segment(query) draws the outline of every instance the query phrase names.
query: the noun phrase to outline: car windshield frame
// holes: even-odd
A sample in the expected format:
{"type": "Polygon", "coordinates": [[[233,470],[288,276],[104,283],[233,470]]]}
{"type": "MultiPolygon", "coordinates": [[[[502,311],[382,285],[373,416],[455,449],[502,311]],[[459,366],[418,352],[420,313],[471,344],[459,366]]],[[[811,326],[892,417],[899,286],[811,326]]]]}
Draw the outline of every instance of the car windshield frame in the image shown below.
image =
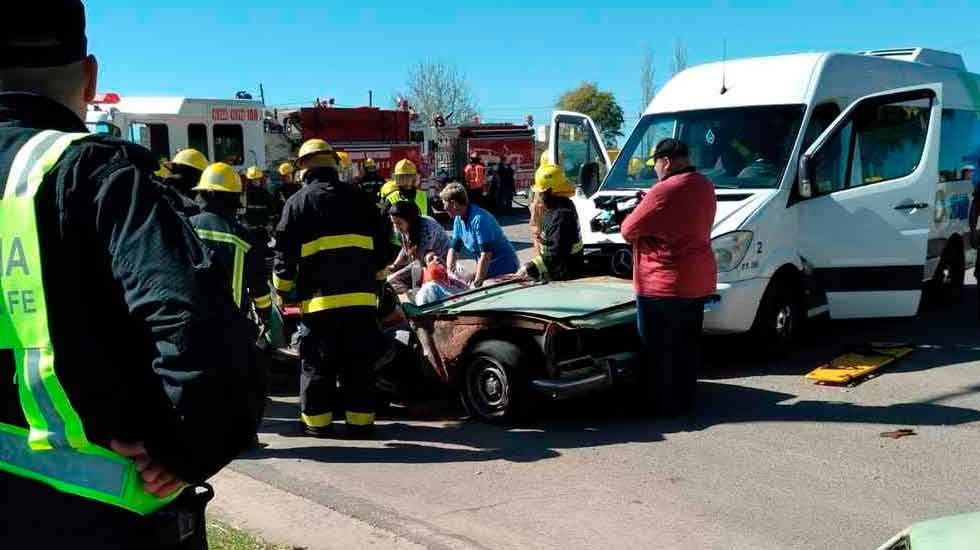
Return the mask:
{"type": "MultiPolygon", "coordinates": [[[[692,163],[715,184],[716,189],[779,189],[802,128],[806,106],[801,104],[743,106],[660,113],[644,115],[622,148],[621,152],[598,191],[623,191],[648,189],[656,183],[657,177],[651,165],[647,165],[649,151],[661,138],[678,137],[691,148],[692,163]],[[713,123],[720,121],[737,121],[740,115],[743,120],[763,121],[752,128],[755,140],[749,140],[730,124],[726,128],[713,123]],[[692,143],[689,132],[692,126],[704,142],[692,143]],[[781,126],[781,135],[762,132],[775,126],[781,126]],[[709,169],[697,165],[709,157],[709,169]],[[734,168],[725,168],[726,159],[734,168]],[[721,143],[728,145],[722,154],[721,143]],[[726,132],[732,135],[727,138],[721,136],[726,132]],[[712,156],[714,148],[720,151],[712,156]],[[634,165],[631,175],[631,159],[634,165]],[[754,141],[747,145],[743,141],[754,141]]],[[[743,123],[738,128],[746,128],[743,123]]]]}

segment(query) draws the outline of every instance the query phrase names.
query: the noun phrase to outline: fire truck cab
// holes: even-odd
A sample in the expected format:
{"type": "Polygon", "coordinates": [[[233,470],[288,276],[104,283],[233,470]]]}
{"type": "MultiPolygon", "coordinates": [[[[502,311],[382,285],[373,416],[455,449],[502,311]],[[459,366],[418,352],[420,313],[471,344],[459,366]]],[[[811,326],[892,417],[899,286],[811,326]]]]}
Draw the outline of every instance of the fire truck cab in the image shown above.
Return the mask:
{"type": "Polygon", "coordinates": [[[179,97],[122,97],[112,93],[99,95],[89,108],[85,122],[91,132],[108,134],[141,144],[162,158],[172,158],[180,149],[191,148],[199,150],[211,162],[224,162],[238,169],[253,165],[266,166],[265,138],[263,132],[263,105],[258,101],[227,99],[198,99],[179,97]]]}

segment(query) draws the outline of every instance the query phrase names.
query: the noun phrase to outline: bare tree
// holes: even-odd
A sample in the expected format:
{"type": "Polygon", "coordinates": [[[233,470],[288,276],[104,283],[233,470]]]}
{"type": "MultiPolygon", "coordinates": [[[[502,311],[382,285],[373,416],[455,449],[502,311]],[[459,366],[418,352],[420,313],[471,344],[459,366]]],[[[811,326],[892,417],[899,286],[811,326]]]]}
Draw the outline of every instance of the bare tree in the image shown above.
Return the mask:
{"type": "Polygon", "coordinates": [[[469,123],[479,112],[468,81],[465,75],[455,64],[438,61],[424,60],[409,68],[405,93],[396,93],[394,99],[404,96],[426,124],[431,122],[436,114],[441,114],[445,119],[446,124],[469,123]]]}
{"type": "Polygon", "coordinates": [[[653,99],[655,88],[654,80],[655,72],[653,52],[649,45],[644,45],[643,59],[641,65],[641,103],[639,111],[641,115],[653,99]]]}
{"type": "Polygon", "coordinates": [[[686,45],[683,40],[677,39],[674,44],[673,55],[671,65],[671,69],[672,75],[675,75],[687,68],[688,64],[688,54],[686,45]]]}

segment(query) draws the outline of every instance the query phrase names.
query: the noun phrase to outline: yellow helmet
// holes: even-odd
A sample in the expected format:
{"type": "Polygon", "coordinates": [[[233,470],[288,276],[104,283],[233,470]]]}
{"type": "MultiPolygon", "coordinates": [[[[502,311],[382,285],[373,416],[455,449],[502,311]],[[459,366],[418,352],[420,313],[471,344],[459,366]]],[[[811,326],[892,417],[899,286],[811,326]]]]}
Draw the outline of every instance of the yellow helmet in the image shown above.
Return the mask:
{"type": "Polygon", "coordinates": [[[278,172],[283,178],[292,174],[294,170],[293,164],[290,162],[284,162],[279,165],[278,172]]]}
{"type": "Polygon", "coordinates": [[[203,172],[199,184],[192,189],[195,191],[213,191],[218,192],[241,193],[242,189],[242,183],[240,177],[230,165],[220,162],[207,167],[203,172]]]}
{"type": "Polygon", "coordinates": [[[539,163],[539,167],[551,164],[549,157],[549,152],[550,151],[547,150],[543,151],[540,157],[539,163]]]}
{"type": "Polygon", "coordinates": [[[537,193],[542,193],[548,191],[557,196],[572,197],[575,192],[575,186],[567,180],[564,173],[558,166],[547,164],[538,168],[535,174],[532,190],[537,193]]]}
{"type": "Polygon", "coordinates": [[[173,174],[168,167],[168,161],[164,158],[160,158],[160,166],[158,170],[153,174],[162,179],[170,178],[173,174]]]}
{"type": "Polygon", "coordinates": [[[315,138],[306,141],[301,147],[296,161],[298,166],[302,167],[304,161],[316,155],[328,155],[335,165],[338,158],[333,149],[325,140],[315,138]]]}
{"type": "Polygon", "coordinates": [[[250,180],[256,180],[260,179],[264,177],[264,171],[257,166],[253,165],[248,168],[246,172],[246,178],[250,180]]]}
{"type": "Polygon", "coordinates": [[[366,170],[375,170],[377,167],[375,160],[371,158],[367,158],[364,162],[363,165],[366,170]]]}
{"type": "Polygon", "coordinates": [[[340,166],[343,168],[351,167],[352,163],[349,154],[343,151],[339,151],[335,153],[338,157],[340,166]]]}
{"type": "Polygon", "coordinates": [[[628,175],[632,176],[637,174],[642,171],[644,166],[644,160],[635,157],[630,159],[628,167],[628,175]]]}
{"type": "Polygon", "coordinates": [[[407,159],[402,159],[395,165],[394,170],[394,176],[409,175],[417,175],[418,173],[417,169],[414,163],[407,159]]]}
{"type": "Polygon", "coordinates": [[[208,166],[208,162],[205,156],[200,152],[195,149],[188,148],[180,151],[175,156],[172,162],[174,164],[187,166],[203,172],[208,166]]]}

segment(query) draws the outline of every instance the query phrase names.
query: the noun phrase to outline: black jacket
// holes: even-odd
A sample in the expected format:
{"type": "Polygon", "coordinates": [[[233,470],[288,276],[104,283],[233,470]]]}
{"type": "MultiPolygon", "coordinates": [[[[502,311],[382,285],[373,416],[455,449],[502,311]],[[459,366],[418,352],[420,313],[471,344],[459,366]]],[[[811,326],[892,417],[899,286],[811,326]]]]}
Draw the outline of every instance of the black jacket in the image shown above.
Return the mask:
{"type": "Polygon", "coordinates": [[[566,280],[580,277],[583,269],[583,251],[578,217],[573,202],[569,198],[548,196],[545,200],[545,210],[541,222],[541,231],[538,237],[540,248],[539,257],[546,267],[548,274],[542,274],[533,261],[528,266],[528,272],[533,278],[553,280],[566,280]]]}
{"type": "Polygon", "coordinates": [[[376,171],[372,172],[368,172],[355,180],[355,186],[359,189],[375,198],[376,201],[379,196],[381,187],[386,183],[384,178],[376,171]]]}
{"type": "MultiPolygon", "coordinates": [[[[223,211],[220,207],[204,203],[200,213],[190,218],[190,222],[196,230],[212,231],[236,236],[250,247],[244,258],[242,292],[240,307],[243,312],[250,311],[249,300],[262,300],[268,298],[270,294],[269,282],[264,263],[266,244],[263,240],[255,238],[255,232],[247,229],[234,219],[234,212],[223,211]]],[[[224,278],[227,293],[232,294],[235,246],[229,243],[217,242],[203,238],[204,245],[212,252],[212,261],[221,272],[224,278]]]]}
{"type": "Polygon", "coordinates": [[[305,186],[287,201],[275,235],[275,254],[274,273],[281,295],[295,284],[296,299],[301,302],[317,297],[325,297],[357,293],[378,293],[378,274],[391,260],[390,233],[385,233],[385,224],[377,205],[351,185],[339,182],[335,171],[331,169],[312,169],[305,174],[305,186]],[[341,245],[304,255],[303,248],[315,248],[317,242],[331,242],[332,237],[352,237],[361,243],[370,242],[370,247],[341,245]]]}
{"type": "Polygon", "coordinates": [[[268,231],[278,218],[282,206],[271,192],[264,187],[247,183],[245,193],[245,211],[242,217],[242,223],[252,229],[259,228],[268,231]]]}
{"type": "Polygon", "coordinates": [[[194,216],[200,212],[200,207],[189,197],[185,195],[174,186],[169,179],[164,179],[159,182],[161,194],[176,212],[187,218],[194,216]]]}
{"type": "MultiPolygon", "coordinates": [[[[235,310],[219,273],[215,270],[189,224],[172,209],[151,177],[159,163],[145,148],[107,137],[93,136],[71,146],[43,180],[36,198],[39,237],[50,333],[55,351],[57,374],[91,441],[108,449],[110,440],[144,441],[150,455],[186,481],[199,482],[212,475],[250,445],[258,413],[253,356],[254,330],[235,310]]],[[[76,547],[111,547],[106,543],[91,543],[102,533],[126,547],[126,537],[145,527],[129,512],[55,490],[47,485],[0,472],[0,540],[12,540],[27,531],[35,547],[52,547],[53,541],[78,537],[76,547]]],[[[4,93],[0,95],[0,187],[4,186],[14,155],[27,140],[43,128],[82,133],[87,129],[74,113],[57,103],[33,94],[4,93]]],[[[0,353],[0,422],[26,427],[13,379],[14,365],[11,350],[0,353]]]]}

